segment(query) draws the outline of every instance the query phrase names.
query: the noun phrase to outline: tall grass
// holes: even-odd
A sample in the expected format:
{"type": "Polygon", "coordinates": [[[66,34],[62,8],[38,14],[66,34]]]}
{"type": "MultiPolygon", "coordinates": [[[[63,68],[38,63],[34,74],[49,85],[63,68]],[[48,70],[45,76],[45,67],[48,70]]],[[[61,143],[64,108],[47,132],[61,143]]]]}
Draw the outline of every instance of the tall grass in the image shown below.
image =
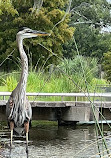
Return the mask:
{"type": "MultiPolygon", "coordinates": [[[[60,76],[56,74],[55,73],[51,74],[51,77],[48,73],[34,72],[29,72],[28,80],[27,85],[27,92],[61,92],[69,92],[67,93],[74,92],[80,92],[81,90],[85,91],[85,83],[81,76],[82,75],[72,75],[70,76],[72,80],[69,79],[66,75],[62,74],[60,76]],[[73,80],[75,83],[75,84],[71,81],[73,80]]],[[[16,87],[19,80],[18,78],[18,74],[15,75],[13,72],[10,74],[9,74],[3,79],[2,80],[0,84],[0,91],[4,91],[4,88],[7,91],[11,91],[16,87]]],[[[101,84],[102,85],[107,84],[107,81],[102,79],[102,80],[95,78],[93,78],[88,84],[91,93],[92,92],[96,89],[97,84],[101,84]]],[[[96,90],[99,91],[99,89],[96,90]]]]}
{"type": "MultiPolygon", "coordinates": [[[[86,89],[86,85],[84,79],[83,81],[80,75],[74,75],[70,76],[71,78],[71,80],[65,75],[64,74],[58,75],[54,72],[50,75],[48,72],[43,73],[39,71],[37,72],[29,72],[28,80],[27,84],[27,88],[26,91],[29,92],[35,92],[39,93],[43,92],[48,93],[64,93],[87,92],[86,89]],[[73,80],[75,83],[75,84],[71,81],[73,80]]],[[[12,72],[13,73],[6,75],[4,81],[3,79],[0,87],[0,91],[9,91],[11,92],[16,87],[19,80],[18,74],[16,74],[12,72]]],[[[100,92],[100,90],[96,85],[96,83],[100,82],[101,84],[103,83],[104,85],[106,81],[104,80],[100,80],[96,78],[93,78],[88,86],[90,92],[95,92],[96,89],[96,92],[100,92]]],[[[54,101],[61,100],[61,97],[52,97],[48,98],[36,97],[37,100],[49,100],[54,101]]],[[[69,101],[70,100],[72,101],[76,98],[68,97],[63,99],[69,101]]],[[[28,98],[31,100],[35,100],[36,99],[32,97],[28,98]]]]}
{"type": "MultiPolygon", "coordinates": [[[[49,93],[57,92],[61,93],[66,92],[66,93],[77,92],[87,92],[86,83],[87,81],[87,85],[90,93],[95,91],[98,92],[101,90],[97,87],[97,84],[107,84],[107,81],[105,80],[101,80],[97,78],[98,70],[97,63],[96,59],[86,58],[81,56],[77,56],[73,59],[65,59],[57,66],[52,66],[46,71],[42,70],[34,71],[29,72],[29,73],[26,92],[39,92],[37,93],[43,92],[51,92],[49,93]],[[86,78],[86,82],[84,79],[83,74],[80,63],[81,61],[85,71],[84,71],[86,78]]],[[[8,74],[2,73],[2,74],[0,78],[0,91],[9,91],[11,92],[16,87],[20,77],[20,72],[15,71],[13,72],[8,74]]]]}

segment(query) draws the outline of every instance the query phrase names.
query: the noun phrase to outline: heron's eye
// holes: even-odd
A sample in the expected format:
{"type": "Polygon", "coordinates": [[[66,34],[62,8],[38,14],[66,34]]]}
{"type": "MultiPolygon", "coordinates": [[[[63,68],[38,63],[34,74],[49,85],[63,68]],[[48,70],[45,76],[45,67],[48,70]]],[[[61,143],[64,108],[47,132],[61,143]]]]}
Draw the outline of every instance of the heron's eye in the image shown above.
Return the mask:
{"type": "Polygon", "coordinates": [[[26,33],[32,33],[32,31],[31,30],[27,30],[26,33]]]}

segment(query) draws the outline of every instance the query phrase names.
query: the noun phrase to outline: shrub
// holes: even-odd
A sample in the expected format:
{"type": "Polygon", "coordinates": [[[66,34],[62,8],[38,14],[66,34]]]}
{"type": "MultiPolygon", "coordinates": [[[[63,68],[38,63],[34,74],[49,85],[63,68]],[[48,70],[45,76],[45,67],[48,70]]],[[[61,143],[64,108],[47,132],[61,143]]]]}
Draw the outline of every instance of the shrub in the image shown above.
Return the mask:
{"type": "Polygon", "coordinates": [[[69,75],[75,75],[79,76],[77,75],[81,76],[81,78],[85,80],[85,78],[87,82],[89,82],[93,79],[92,78],[97,76],[98,72],[97,60],[98,59],[94,58],[86,57],[88,58],[81,56],[78,55],[76,56],[72,59],[64,59],[62,63],[59,65],[59,69],[61,69],[61,70],[69,75]]]}

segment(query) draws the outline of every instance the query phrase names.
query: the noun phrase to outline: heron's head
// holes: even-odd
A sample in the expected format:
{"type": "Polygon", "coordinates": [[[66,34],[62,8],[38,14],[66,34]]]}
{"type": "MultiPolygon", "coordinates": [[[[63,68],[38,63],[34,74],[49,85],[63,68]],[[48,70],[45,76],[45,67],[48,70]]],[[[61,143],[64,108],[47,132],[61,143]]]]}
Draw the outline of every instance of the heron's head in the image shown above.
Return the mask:
{"type": "Polygon", "coordinates": [[[24,27],[22,28],[21,28],[17,34],[17,36],[21,37],[22,39],[35,37],[40,36],[49,36],[49,34],[45,32],[38,31],[30,29],[31,28],[24,27]]]}

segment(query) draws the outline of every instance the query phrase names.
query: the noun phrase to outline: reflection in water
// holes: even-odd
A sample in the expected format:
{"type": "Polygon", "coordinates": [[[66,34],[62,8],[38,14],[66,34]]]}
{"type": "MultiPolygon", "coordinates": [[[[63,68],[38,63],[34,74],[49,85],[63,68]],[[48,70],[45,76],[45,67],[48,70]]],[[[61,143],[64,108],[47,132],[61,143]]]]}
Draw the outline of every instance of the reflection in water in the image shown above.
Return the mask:
{"type": "MultiPolygon", "coordinates": [[[[53,126],[49,127],[41,127],[43,128],[38,127],[30,129],[30,135],[29,140],[30,138],[29,147],[29,158],[89,158],[93,155],[94,155],[98,152],[96,144],[94,144],[88,147],[87,146],[95,141],[96,138],[95,133],[94,126],[78,126],[76,129],[72,127],[62,127],[53,126]],[[84,151],[81,150],[84,148],[87,147],[84,151]]],[[[1,131],[0,133],[0,137],[2,144],[5,144],[5,148],[2,152],[1,150],[0,153],[2,156],[0,156],[0,158],[10,157],[11,158],[26,158],[25,147],[25,140],[24,136],[23,138],[14,137],[14,149],[12,149],[11,156],[10,155],[10,150],[8,146],[9,144],[9,140],[10,136],[8,131],[1,131]]],[[[108,141],[109,146],[111,146],[111,142],[109,138],[108,141]]],[[[99,156],[95,156],[93,157],[97,157],[99,156]]]]}

